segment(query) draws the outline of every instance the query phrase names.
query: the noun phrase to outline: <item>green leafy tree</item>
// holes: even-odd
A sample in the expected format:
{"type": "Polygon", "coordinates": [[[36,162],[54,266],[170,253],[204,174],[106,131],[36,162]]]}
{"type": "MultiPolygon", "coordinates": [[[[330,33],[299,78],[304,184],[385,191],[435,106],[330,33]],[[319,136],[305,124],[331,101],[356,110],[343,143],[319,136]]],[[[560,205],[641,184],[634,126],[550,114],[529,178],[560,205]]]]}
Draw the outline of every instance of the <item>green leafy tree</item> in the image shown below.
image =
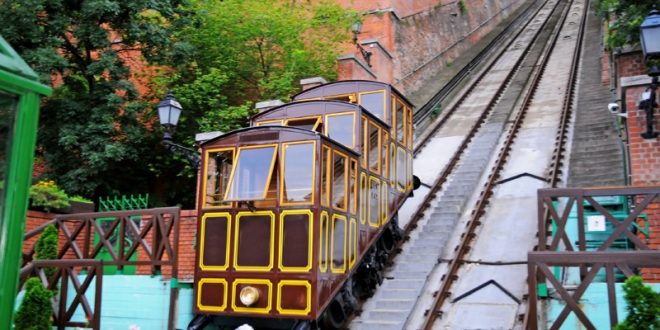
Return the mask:
{"type": "MultiPolygon", "coordinates": [[[[42,233],[39,237],[36,243],[35,247],[36,259],[41,260],[53,260],[57,259],[58,239],[58,231],[56,227],[52,224],[45,227],[42,233]]],[[[50,278],[55,273],[56,269],[52,267],[45,268],[46,277],[50,278]]]]}
{"type": "Polygon", "coordinates": [[[655,292],[651,287],[644,285],[641,276],[632,276],[623,284],[624,293],[624,297],[627,303],[626,309],[628,313],[626,319],[615,327],[615,330],[651,330],[660,329],[660,293],[655,292]]]}
{"type": "Polygon", "coordinates": [[[597,11],[600,16],[608,20],[613,19],[607,32],[606,43],[610,49],[621,47],[625,45],[635,45],[639,44],[640,26],[643,21],[657,2],[653,0],[600,0],[597,5],[597,11]]]}
{"type": "Polygon", "coordinates": [[[188,115],[199,119],[195,122],[183,123],[182,130],[187,130],[184,125],[199,126],[204,130],[217,130],[226,131],[246,125],[247,119],[254,102],[269,99],[286,99],[300,89],[298,83],[301,78],[320,75],[330,79],[336,78],[336,58],[342,48],[342,44],[350,41],[350,26],[357,18],[357,14],[342,8],[332,1],[309,1],[213,0],[207,1],[197,0],[192,2],[191,10],[196,13],[194,22],[175,36],[181,44],[190,45],[188,58],[177,67],[177,74],[167,77],[163,82],[172,88],[188,115]]]}
{"type": "Polygon", "coordinates": [[[164,152],[156,147],[161,135],[150,128],[155,120],[153,106],[141,98],[131,80],[132,76],[128,62],[156,63],[167,60],[177,51],[170,43],[171,30],[176,29],[182,17],[178,0],[151,1],[147,0],[77,0],[63,1],[41,0],[0,1],[0,32],[40,75],[43,81],[55,86],[54,94],[42,104],[39,134],[38,149],[46,163],[49,177],[56,179],[68,193],[95,197],[112,194],[148,191],[160,173],[176,172],[175,164],[162,161],[164,152]]]}
{"type": "Polygon", "coordinates": [[[52,330],[50,319],[52,314],[51,299],[54,293],[46,289],[38,278],[34,277],[27,280],[25,284],[25,294],[14,321],[15,329],[20,330],[52,330]]]}

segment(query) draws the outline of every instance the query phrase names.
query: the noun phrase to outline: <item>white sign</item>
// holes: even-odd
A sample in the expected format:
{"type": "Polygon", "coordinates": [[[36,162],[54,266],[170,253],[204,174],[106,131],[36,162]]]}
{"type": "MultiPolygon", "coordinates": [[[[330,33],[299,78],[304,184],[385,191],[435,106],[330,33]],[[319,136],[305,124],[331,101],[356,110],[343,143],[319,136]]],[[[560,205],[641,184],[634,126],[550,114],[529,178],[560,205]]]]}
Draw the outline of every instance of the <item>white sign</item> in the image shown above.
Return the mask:
{"type": "Polygon", "coordinates": [[[593,216],[588,216],[587,219],[587,230],[590,231],[606,231],[605,216],[601,215],[595,215],[593,216]]]}

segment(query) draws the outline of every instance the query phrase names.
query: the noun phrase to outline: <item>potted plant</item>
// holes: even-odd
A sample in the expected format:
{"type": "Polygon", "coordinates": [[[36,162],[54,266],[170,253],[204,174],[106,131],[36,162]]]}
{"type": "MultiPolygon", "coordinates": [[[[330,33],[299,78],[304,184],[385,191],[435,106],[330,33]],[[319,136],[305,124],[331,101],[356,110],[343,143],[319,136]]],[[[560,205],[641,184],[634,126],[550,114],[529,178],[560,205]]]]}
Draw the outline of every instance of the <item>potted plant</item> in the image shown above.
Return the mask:
{"type": "Polygon", "coordinates": [[[53,180],[42,180],[31,186],[29,193],[30,201],[30,208],[40,210],[47,212],[51,212],[52,210],[61,209],[70,206],[69,200],[69,196],[61,189],[57,185],[53,180]]]}

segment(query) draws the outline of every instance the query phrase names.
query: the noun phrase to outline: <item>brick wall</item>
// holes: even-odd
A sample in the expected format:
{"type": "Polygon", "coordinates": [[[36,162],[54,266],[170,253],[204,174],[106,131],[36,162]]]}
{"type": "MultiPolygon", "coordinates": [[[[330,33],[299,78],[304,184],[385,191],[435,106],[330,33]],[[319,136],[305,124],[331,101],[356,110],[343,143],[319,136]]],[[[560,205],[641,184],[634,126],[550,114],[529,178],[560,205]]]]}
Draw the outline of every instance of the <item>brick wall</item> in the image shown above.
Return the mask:
{"type": "MultiPolygon", "coordinates": [[[[371,60],[372,67],[367,70],[356,63],[340,60],[338,76],[339,80],[354,79],[377,80],[395,85],[398,89],[407,94],[413,93],[424,86],[439,73],[478,42],[495,27],[523,4],[525,0],[496,0],[484,2],[483,0],[464,0],[465,10],[462,14],[458,1],[442,0],[382,0],[370,1],[336,0],[342,5],[365,13],[362,32],[359,36],[358,42],[370,40],[375,41],[386,50],[387,55],[371,43],[365,47],[373,53],[371,60]]],[[[348,52],[361,60],[361,56],[355,47],[347,47],[348,52]]]]}
{"type": "MultiPolygon", "coordinates": [[[[641,93],[648,88],[649,79],[645,77],[647,70],[640,51],[633,51],[616,56],[617,76],[620,82],[620,95],[625,93],[624,103],[628,116],[626,126],[627,130],[628,152],[630,163],[630,185],[635,186],[660,186],[660,138],[650,139],[643,139],[640,134],[646,131],[646,111],[638,109],[638,101],[641,93]],[[638,84],[625,84],[621,78],[635,77],[641,82],[638,84]]],[[[653,203],[646,209],[650,231],[649,237],[641,236],[642,240],[648,244],[651,248],[656,250],[660,248],[660,203],[653,203]]],[[[641,273],[646,281],[660,282],[660,269],[642,269],[641,273]]],[[[654,131],[658,131],[660,127],[660,113],[656,107],[654,119],[654,131]]],[[[657,95],[655,100],[660,100],[657,95]]]]}

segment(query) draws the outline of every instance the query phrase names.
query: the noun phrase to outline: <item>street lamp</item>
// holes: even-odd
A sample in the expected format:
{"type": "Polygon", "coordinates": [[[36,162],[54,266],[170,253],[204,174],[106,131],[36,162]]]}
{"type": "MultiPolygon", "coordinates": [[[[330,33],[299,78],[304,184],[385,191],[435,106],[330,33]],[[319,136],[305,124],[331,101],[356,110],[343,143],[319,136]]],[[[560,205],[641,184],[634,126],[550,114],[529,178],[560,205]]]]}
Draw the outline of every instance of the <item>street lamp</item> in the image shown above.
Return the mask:
{"type": "Polygon", "coordinates": [[[353,41],[356,46],[365,60],[368,66],[371,67],[370,60],[371,55],[372,57],[372,52],[370,52],[365,49],[357,42],[358,36],[358,34],[360,34],[362,30],[362,26],[363,26],[361,21],[356,21],[352,26],[353,37],[353,41]]]}
{"type": "Polygon", "coordinates": [[[660,59],[660,12],[653,8],[649,14],[642,23],[640,27],[640,40],[645,60],[650,66],[648,75],[652,78],[648,100],[645,96],[644,101],[639,103],[641,110],[642,106],[646,112],[646,119],[647,131],[641,134],[644,139],[653,139],[658,136],[658,132],[653,132],[654,115],[656,92],[658,85],[658,76],[660,76],[660,70],[657,65],[657,60],[660,59]]]}
{"type": "Polygon", "coordinates": [[[199,153],[196,150],[182,146],[173,142],[172,139],[172,135],[176,127],[182,111],[182,107],[178,101],[176,100],[172,91],[168,91],[165,99],[160,102],[158,106],[158,114],[160,123],[165,129],[162,143],[170,152],[175,154],[177,153],[186,157],[193,168],[198,169],[200,161],[199,153]]]}

